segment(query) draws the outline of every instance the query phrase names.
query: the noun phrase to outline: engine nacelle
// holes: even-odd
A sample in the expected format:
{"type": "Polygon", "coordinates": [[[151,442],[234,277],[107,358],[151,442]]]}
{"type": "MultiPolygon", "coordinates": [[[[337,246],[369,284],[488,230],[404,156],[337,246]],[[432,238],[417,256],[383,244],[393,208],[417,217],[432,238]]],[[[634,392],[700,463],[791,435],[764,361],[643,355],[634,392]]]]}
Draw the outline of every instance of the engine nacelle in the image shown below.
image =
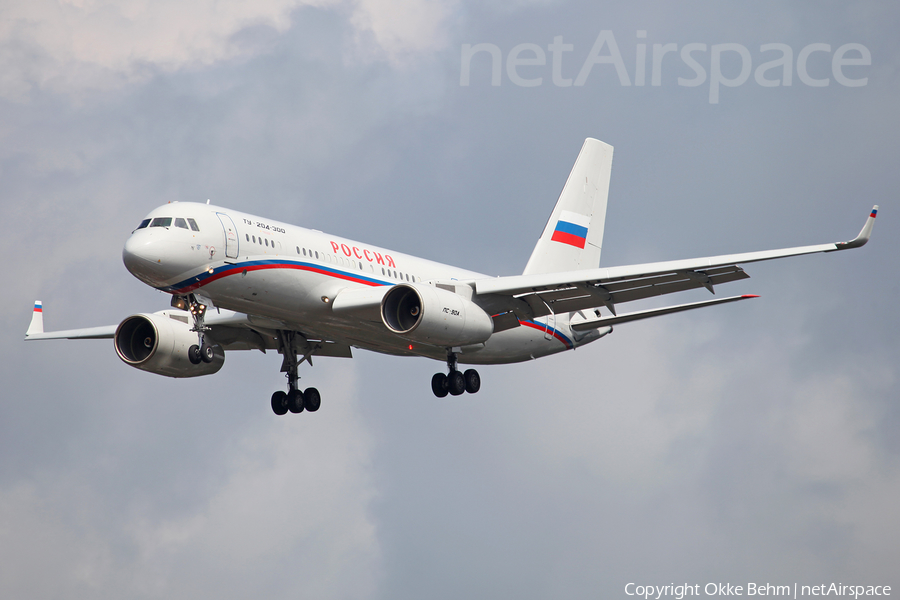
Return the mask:
{"type": "Polygon", "coordinates": [[[445,347],[463,346],[485,342],[493,332],[493,321],[485,311],[469,300],[455,293],[428,285],[418,284],[399,284],[394,286],[384,295],[381,305],[381,314],[384,324],[393,332],[409,340],[445,347]]]}
{"type": "Polygon", "coordinates": [[[187,350],[198,343],[197,333],[190,330],[192,326],[178,318],[173,318],[165,314],[172,311],[164,311],[161,313],[133,315],[122,321],[117,329],[114,341],[117,354],[126,363],[133,367],[153,373],[177,378],[201,376],[215,373],[220,370],[224,363],[224,350],[206,335],[207,342],[213,346],[215,354],[212,362],[191,363],[187,350]]]}

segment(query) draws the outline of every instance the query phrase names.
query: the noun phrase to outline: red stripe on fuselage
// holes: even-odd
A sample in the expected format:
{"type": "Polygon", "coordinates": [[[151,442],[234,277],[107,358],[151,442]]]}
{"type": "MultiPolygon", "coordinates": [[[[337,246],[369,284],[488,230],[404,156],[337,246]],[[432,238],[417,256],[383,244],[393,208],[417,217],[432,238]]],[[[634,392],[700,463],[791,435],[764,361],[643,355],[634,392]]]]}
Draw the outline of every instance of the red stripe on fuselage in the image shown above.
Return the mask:
{"type": "Polygon", "coordinates": [[[289,269],[298,270],[321,274],[374,287],[382,284],[353,277],[339,272],[321,269],[315,267],[304,265],[282,264],[265,264],[262,265],[236,266],[230,269],[216,273],[205,279],[196,283],[174,291],[173,293],[178,294],[189,293],[221,278],[247,271],[252,271],[268,269],[289,269]]]}
{"type": "MultiPolygon", "coordinates": [[[[528,321],[520,321],[521,325],[529,327],[544,333],[548,331],[547,325],[543,326],[540,323],[528,321]]],[[[554,329],[550,328],[549,331],[554,337],[568,348],[572,347],[572,344],[563,336],[554,329]]]]}

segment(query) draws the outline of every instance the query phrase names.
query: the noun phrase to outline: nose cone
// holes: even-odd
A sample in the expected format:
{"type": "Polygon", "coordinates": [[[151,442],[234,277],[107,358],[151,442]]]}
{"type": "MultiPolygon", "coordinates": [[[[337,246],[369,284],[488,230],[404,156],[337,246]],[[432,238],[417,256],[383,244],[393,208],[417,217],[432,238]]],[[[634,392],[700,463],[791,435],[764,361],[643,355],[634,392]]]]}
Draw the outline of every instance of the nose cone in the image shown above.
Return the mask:
{"type": "Polygon", "coordinates": [[[139,231],[129,237],[124,246],[122,256],[126,268],[138,279],[150,285],[160,285],[165,277],[165,271],[159,249],[159,242],[153,240],[152,236],[144,235],[139,231]]]}
{"type": "Polygon", "coordinates": [[[158,232],[144,229],[133,233],[124,246],[122,255],[125,266],[136,278],[154,287],[164,287],[183,278],[192,272],[203,268],[202,259],[198,251],[193,250],[194,247],[182,241],[171,239],[171,234],[163,229],[158,232]]]}

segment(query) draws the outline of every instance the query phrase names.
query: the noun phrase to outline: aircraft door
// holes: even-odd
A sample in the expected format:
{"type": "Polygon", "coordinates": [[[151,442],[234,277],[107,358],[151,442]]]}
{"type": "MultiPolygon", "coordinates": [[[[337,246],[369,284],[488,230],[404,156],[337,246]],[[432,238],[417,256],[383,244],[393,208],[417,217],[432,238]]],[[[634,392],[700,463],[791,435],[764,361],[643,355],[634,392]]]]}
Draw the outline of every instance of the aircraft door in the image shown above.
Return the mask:
{"type": "Polygon", "coordinates": [[[225,236],[225,254],[227,258],[238,258],[238,248],[239,240],[236,228],[231,217],[224,213],[217,213],[216,214],[222,224],[225,236]]]}

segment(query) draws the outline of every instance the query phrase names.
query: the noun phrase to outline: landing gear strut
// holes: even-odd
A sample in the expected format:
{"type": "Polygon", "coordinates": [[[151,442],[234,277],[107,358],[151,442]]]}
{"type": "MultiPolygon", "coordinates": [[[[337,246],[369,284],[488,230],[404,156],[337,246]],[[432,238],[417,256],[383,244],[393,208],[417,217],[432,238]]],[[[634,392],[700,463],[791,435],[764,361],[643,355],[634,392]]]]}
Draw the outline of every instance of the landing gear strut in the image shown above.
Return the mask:
{"type": "Polygon", "coordinates": [[[321,396],[316,388],[308,388],[304,391],[300,389],[298,367],[304,361],[308,361],[312,364],[311,355],[307,355],[299,360],[295,350],[294,340],[296,335],[293,331],[282,330],[278,332],[278,337],[281,347],[279,351],[283,356],[282,372],[285,372],[288,380],[288,392],[277,391],[272,395],[271,404],[273,412],[277,415],[284,415],[289,411],[296,414],[304,411],[315,412],[321,407],[321,396]]]}
{"type": "Polygon", "coordinates": [[[211,330],[205,323],[204,319],[206,314],[207,306],[199,301],[195,295],[191,294],[187,296],[179,296],[173,297],[172,305],[183,310],[188,310],[191,315],[194,326],[190,329],[198,334],[198,343],[189,347],[188,352],[188,358],[192,364],[199,364],[202,362],[210,363],[214,360],[215,354],[214,347],[206,340],[206,333],[211,330]]]}
{"type": "Polygon", "coordinates": [[[449,394],[454,396],[458,396],[465,392],[472,394],[477,393],[480,389],[481,382],[480,377],[477,371],[473,369],[469,369],[462,373],[457,368],[457,357],[456,353],[452,351],[448,351],[447,358],[448,374],[436,373],[432,379],[432,390],[435,396],[440,398],[445,397],[449,394]]]}

